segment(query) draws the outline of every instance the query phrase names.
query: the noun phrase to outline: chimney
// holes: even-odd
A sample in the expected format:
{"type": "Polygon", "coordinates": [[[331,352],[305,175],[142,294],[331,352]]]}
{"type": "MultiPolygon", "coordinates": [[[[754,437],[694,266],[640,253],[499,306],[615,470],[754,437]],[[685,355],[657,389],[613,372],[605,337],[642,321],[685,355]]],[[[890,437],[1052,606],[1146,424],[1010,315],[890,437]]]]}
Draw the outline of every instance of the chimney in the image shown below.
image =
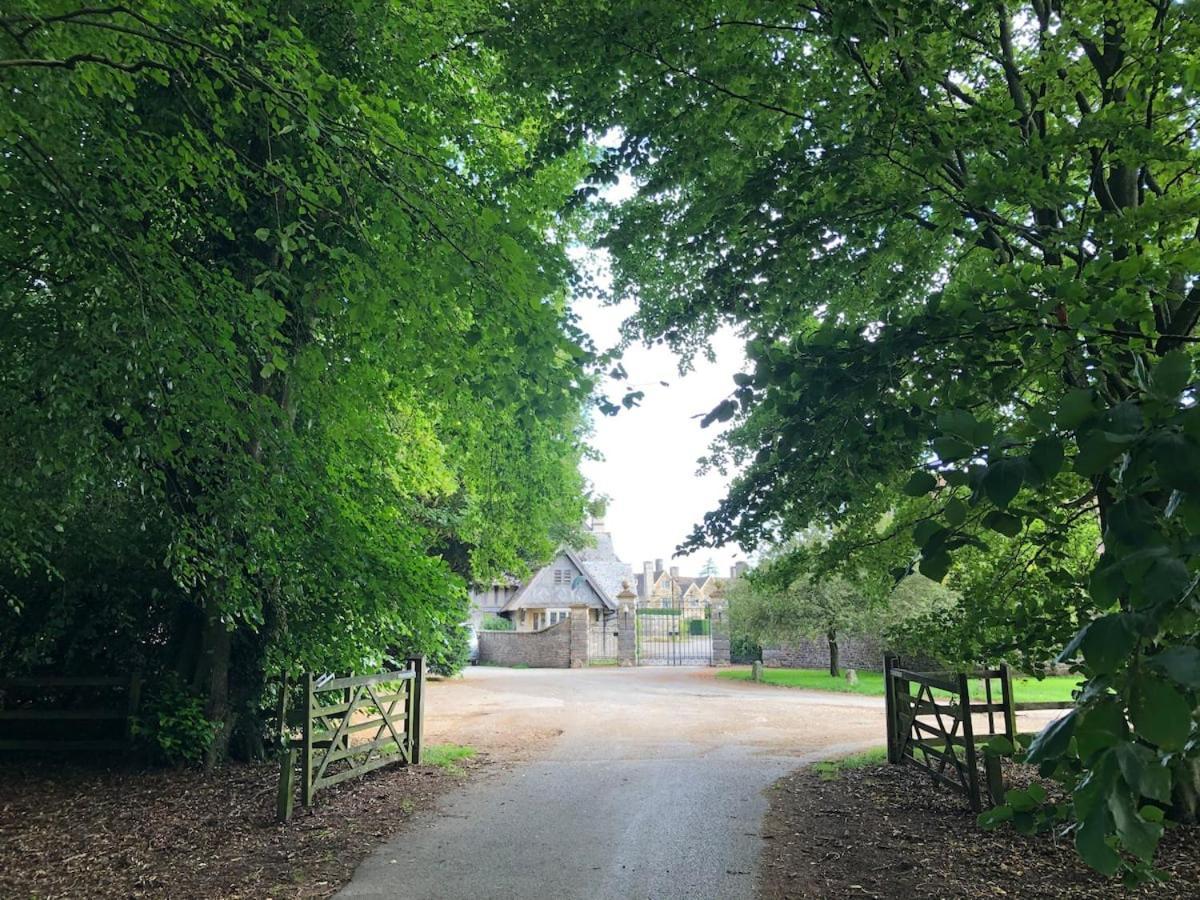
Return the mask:
{"type": "Polygon", "coordinates": [[[661,558],[655,560],[655,573],[661,572],[664,570],[663,561],[661,558]]]}
{"type": "Polygon", "coordinates": [[[641,600],[648,600],[651,592],[654,579],[654,572],[653,563],[649,561],[644,561],[643,566],[643,583],[641,600]]]}
{"type": "Polygon", "coordinates": [[[672,566],[670,569],[670,575],[672,579],[679,579],[679,566],[672,566]]]}
{"type": "Polygon", "coordinates": [[[738,576],[738,570],[736,565],[730,567],[730,578],[735,580],[738,576]]]}

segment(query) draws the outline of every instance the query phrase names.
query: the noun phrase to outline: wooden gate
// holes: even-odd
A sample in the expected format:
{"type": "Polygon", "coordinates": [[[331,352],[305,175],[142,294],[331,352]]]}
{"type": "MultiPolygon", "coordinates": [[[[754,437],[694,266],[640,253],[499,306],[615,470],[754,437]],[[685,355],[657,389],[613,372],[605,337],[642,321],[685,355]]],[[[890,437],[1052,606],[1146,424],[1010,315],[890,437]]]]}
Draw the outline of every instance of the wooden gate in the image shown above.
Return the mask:
{"type": "MultiPolygon", "coordinates": [[[[300,758],[301,798],[303,805],[311,806],[316,791],[390,764],[420,764],[423,738],[424,657],[413,657],[403,670],[351,677],[315,676],[308,672],[302,677],[300,758]]],[[[294,747],[285,755],[281,776],[278,811],[280,820],[290,819],[295,753],[294,747]]],[[[287,713],[281,709],[281,720],[287,713]]]]}
{"type": "Polygon", "coordinates": [[[1011,672],[1006,665],[972,672],[918,672],[901,668],[898,656],[884,657],[888,756],[889,763],[914,765],[928,773],[933,780],[965,796],[974,811],[982,810],[985,786],[988,799],[994,804],[1003,801],[1004,788],[998,756],[980,752],[980,745],[1003,735],[1014,746],[1017,738],[1016,712],[1022,710],[1047,710],[1072,708],[1073,702],[1014,703],[1011,672]],[[986,731],[977,731],[972,716],[986,714],[986,731]],[[975,681],[981,685],[972,699],[971,686],[975,681]]]}

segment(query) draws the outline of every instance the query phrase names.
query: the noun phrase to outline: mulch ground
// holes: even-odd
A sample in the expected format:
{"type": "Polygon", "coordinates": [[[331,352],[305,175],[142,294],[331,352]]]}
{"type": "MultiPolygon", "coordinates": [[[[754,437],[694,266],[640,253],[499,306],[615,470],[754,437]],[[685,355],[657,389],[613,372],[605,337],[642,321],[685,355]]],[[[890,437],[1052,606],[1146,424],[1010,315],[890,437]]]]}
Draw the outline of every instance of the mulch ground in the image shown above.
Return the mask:
{"type": "MultiPolygon", "coordinates": [[[[824,780],[810,768],[781,779],[769,790],[770,810],[762,828],[766,842],[759,873],[759,893],[766,898],[831,898],[835,897],[912,898],[1110,898],[1116,896],[1155,898],[1200,897],[1200,828],[1171,828],[1163,839],[1157,864],[1173,876],[1171,882],[1124,891],[1119,880],[1103,879],[1077,859],[1070,840],[1049,834],[1023,836],[1006,827],[990,831],[978,830],[966,802],[909,767],[875,765],[839,771],[835,780],[824,780]]],[[[1009,784],[1019,784],[1030,776],[1010,769],[1009,784]]]]}
{"type": "Polygon", "coordinates": [[[432,806],[438,796],[487,763],[480,758],[460,761],[461,771],[453,775],[438,767],[385,768],[318,793],[313,809],[298,808],[287,826],[274,822],[278,765],[235,765],[211,775],[189,770],[153,770],[42,763],[0,762],[0,897],[75,898],[313,898],[330,896],[348,880],[358,862],[419,812],[432,806]]]}

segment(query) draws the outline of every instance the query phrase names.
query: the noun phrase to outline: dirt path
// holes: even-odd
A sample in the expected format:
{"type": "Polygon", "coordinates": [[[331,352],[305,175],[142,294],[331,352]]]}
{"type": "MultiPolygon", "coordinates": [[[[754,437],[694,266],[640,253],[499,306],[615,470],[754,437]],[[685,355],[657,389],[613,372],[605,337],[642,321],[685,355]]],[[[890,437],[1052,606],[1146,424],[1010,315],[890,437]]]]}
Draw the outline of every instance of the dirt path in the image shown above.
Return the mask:
{"type": "Polygon", "coordinates": [[[430,741],[472,744],[497,758],[515,760],[451,796],[439,812],[417,817],[409,828],[369,856],[339,896],[349,898],[732,898],[752,896],[765,802],[763,789],[808,760],[882,744],[884,729],[881,699],[780,689],[714,679],[713,670],[654,669],[520,670],[477,668],[461,679],[434,684],[430,689],[427,726],[430,741]]]}

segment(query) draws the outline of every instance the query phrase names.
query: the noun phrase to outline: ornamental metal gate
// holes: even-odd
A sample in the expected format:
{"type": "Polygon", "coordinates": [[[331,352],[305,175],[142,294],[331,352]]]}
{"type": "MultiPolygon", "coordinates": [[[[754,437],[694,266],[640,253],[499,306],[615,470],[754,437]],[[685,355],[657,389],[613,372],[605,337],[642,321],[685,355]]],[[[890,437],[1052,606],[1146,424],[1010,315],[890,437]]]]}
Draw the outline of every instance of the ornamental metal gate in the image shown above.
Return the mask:
{"type": "Polygon", "coordinates": [[[636,639],[637,661],[639,665],[686,665],[707,666],[712,664],[713,656],[711,613],[709,609],[697,606],[681,608],[643,608],[636,611],[636,639]]]}
{"type": "Polygon", "coordinates": [[[588,658],[590,664],[617,664],[618,657],[619,632],[615,614],[602,615],[602,620],[598,622],[589,622],[588,635],[588,658]]]}

